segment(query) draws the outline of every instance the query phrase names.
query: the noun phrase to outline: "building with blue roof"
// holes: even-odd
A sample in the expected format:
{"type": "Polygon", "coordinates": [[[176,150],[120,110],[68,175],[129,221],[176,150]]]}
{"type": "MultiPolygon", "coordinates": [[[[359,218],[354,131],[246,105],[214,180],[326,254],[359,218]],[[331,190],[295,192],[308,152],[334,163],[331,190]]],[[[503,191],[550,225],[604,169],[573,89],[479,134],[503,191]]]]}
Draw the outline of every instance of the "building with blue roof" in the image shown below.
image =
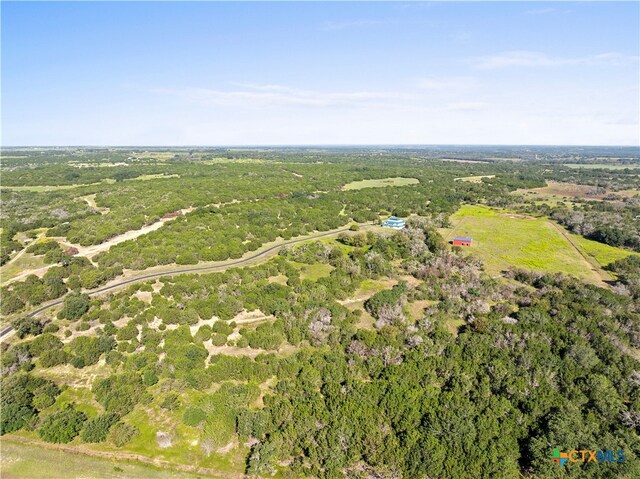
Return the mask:
{"type": "Polygon", "coordinates": [[[395,216],[392,216],[387,219],[383,221],[382,220],[381,226],[390,228],[398,230],[404,229],[406,225],[405,221],[402,219],[395,216]]]}

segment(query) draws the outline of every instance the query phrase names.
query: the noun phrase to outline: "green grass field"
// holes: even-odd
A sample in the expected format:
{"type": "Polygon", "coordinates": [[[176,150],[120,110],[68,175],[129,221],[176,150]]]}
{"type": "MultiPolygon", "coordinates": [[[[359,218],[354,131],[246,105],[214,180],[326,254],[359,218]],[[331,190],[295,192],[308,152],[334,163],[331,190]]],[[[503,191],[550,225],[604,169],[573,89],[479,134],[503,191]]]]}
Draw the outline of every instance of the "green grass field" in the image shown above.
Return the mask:
{"type": "Polygon", "coordinates": [[[419,180],[415,178],[394,177],[394,178],[377,179],[356,181],[344,185],[343,190],[356,190],[366,188],[371,188],[393,186],[404,186],[418,184],[419,180]]]}
{"type": "Polygon", "coordinates": [[[476,176],[471,176],[465,177],[455,178],[456,181],[462,181],[476,183],[482,183],[483,178],[493,178],[496,176],[494,175],[480,175],[476,176]]]}
{"type": "Polygon", "coordinates": [[[323,277],[329,276],[334,267],[328,264],[319,263],[309,264],[300,263],[291,261],[291,262],[300,272],[300,277],[302,280],[307,279],[315,281],[323,277]]]}
{"type": "Polygon", "coordinates": [[[188,473],[155,468],[137,463],[118,461],[47,449],[5,440],[1,441],[0,477],[4,479],[167,479],[196,479],[204,476],[188,473]]]}
{"type": "Polygon", "coordinates": [[[570,235],[573,239],[587,254],[591,256],[603,267],[615,261],[637,253],[632,252],[624,249],[607,245],[596,241],[590,240],[579,235],[571,234],[570,235]]]}
{"type": "Polygon", "coordinates": [[[45,265],[43,260],[44,256],[35,256],[30,253],[24,253],[14,261],[11,261],[0,268],[0,281],[4,283],[15,277],[25,271],[41,268],[45,265]]]}
{"type": "Polygon", "coordinates": [[[175,178],[179,178],[179,174],[165,174],[161,173],[159,174],[151,174],[143,175],[133,178],[131,178],[125,181],[147,181],[157,179],[175,178]]]}
{"type": "Polygon", "coordinates": [[[600,275],[549,220],[523,217],[480,206],[465,205],[450,218],[454,229],[443,230],[443,234],[448,241],[457,235],[473,237],[473,246],[465,249],[484,259],[488,273],[494,274],[511,267],[519,267],[544,272],[560,272],[593,282],[600,282],[600,275]]]}

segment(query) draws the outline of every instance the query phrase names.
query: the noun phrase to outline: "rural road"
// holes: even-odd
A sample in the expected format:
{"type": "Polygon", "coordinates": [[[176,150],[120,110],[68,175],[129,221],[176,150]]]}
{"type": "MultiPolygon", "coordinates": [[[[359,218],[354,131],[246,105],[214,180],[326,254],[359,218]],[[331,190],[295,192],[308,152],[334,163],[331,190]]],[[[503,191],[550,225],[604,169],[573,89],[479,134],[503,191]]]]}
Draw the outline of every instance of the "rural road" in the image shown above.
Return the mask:
{"type": "MultiPolygon", "coordinates": [[[[89,296],[93,296],[120,288],[126,285],[144,281],[154,278],[181,274],[219,270],[241,265],[264,256],[269,253],[282,247],[302,242],[321,238],[338,234],[344,232],[350,231],[349,227],[339,229],[287,241],[275,245],[244,258],[223,263],[212,266],[190,267],[177,268],[172,270],[154,273],[122,281],[92,290],[86,291],[89,296]]],[[[27,317],[33,317],[46,310],[55,306],[62,304],[64,300],[64,296],[56,300],[41,306],[27,314],[27,317]]],[[[9,326],[0,332],[0,338],[3,338],[12,331],[13,326],[9,326]]],[[[360,225],[361,230],[372,225],[360,225]]]]}

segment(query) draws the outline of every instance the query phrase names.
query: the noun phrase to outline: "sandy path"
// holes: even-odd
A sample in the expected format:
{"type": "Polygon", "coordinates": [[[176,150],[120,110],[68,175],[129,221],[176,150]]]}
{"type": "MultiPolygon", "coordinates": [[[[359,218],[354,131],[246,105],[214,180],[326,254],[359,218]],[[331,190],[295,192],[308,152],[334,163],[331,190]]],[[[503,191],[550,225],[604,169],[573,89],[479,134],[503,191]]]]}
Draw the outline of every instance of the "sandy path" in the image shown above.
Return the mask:
{"type": "MultiPolygon", "coordinates": [[[[134,239],[140,236],[156,230],[163,226],[164,223],[173,219],[162,219],[150,225],[144,227],[138,230],[134,230],[112,238],[106,242],[96,245],[85,247],[65,241],[65,237],[51,237],[62,244],[64,248],[73,247],[77,248],[79,252],[76,256],[84,256],[91,260],[97,254],[106,250],[115,245],[131,239],[134,239]]],[[[33,274],[41,278],[49,268],[57,264],[50,264],[37,269],[26,270],[7,281],[2,283],[4,285],[25,279],[28,276],[33,274]]]]}
{"type": "MultiPolygon", "coordinates": [[[[130,240],[159,229],[167,222],[174,220],[176,218],[162,218],[157,221],[149,225],[143,227],[137,230],[132,230],[117,236],[97,245],[83,246],[65,242],[65,244],[77,248],[79,252],[78,255],[87,257],[89,259],[99,253],[107,250],[111,247],[120,243],[130,240]]],[[[192,207],[180,210],[182,215],[194,210],[195,208],[192,207]]],[[[61,238],[62,242],[65,238],[61,238]]]]}
{"type": "MultiPolygon", "coordinates": [[[[176,218],[163,218],[138,230],[132,230],[114,237],[107,241],[96,245],[84,246],[68,242],[65,237],[50,237],[65,246],[65,248],[74,247],[78,249],[78,256],[84,256],[90,260],[99,253],[109,250],[114,245],[130,240],[159,229],[167,222],[176,218]]],[[[4,285],[21,280],[34,273],[38,278],[43,276],[49,268],[57,265],[53,264],[36,269],[26,270],[8,281],[1,283],[4,285]]],[[[188,208],[179,211],[184,214],[194,210],[196,208],[188,208]]],[[[18,256],[10,261],[17,260],[18,256]]]]}
{"type": "Polygon", "coordinates": [[[96,199],[96,194],[90,194],[92,195],[88,195],[80,197],[82,199],[92,208],[99,211],[103,215],[109,212],[111,208],[104,207],[100,207],[96,204],[95,197],[96,199]]]}

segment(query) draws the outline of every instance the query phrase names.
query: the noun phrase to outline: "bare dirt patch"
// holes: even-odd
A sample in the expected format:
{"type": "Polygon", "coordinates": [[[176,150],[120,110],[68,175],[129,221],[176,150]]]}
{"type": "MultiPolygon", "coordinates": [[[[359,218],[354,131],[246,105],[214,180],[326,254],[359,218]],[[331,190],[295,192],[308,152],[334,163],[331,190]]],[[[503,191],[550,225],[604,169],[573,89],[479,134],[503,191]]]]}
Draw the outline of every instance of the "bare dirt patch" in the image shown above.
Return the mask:
{"type": "Polygon", "coordinates": [[[150,304],[152,300],[152,296],[153,294],[152,292],[144,291],[137,291],[133,296],[137,298],[143,302],[150,304]]]}
{"type": "Polygon", "coordinates": [[[288,280],[287,276],[283,274],[279,274],[281,275],[273,276],[269,277],[268,280],[270,282],[285,285],[287,284],[288,280]]]}
{"type": "Polygon", "coordinates": [[[408,307],[409,316],[414,320],[417,320],[422,318],[425,309],[429,306],[435,303],[435,301],[427,300],[419,300],[410,303],[408,307]]]}
{"type": "Polygon", "coordinates": [[[271,354],[275,353],[282,354],[291,354],[298,350],[296,347],[288,344],[283,345],[277,350],[273,350],[255,349],[247,347],[245,348],[241,348],[234,346],[225,345],[221,346],[213,346],[210,340],[202,343],[203,344],[211,356],[220,354],[232,356],[245,356],[253,358],[261,354],[271,354]]]}
{"type": "Polygon", "coordinates": [[[109,213],[110,209],[111,208],[104,207],[100,207],[96,204],[95,197],[96,199],[96,194],[90,194],[92,195],[88,195],[80,197],[80,199],[84,200],[91,208],[99,212],[103,215],[109,213]]]}
{"type": "Polygon", "coordinates": [[[244,324],[253,323],[269,319],[274,319],[274,317],[270,315],[266,315],[258,309],[251,311],[243,311],[237,315],[231,320],[238,324],[244,324]]]}

